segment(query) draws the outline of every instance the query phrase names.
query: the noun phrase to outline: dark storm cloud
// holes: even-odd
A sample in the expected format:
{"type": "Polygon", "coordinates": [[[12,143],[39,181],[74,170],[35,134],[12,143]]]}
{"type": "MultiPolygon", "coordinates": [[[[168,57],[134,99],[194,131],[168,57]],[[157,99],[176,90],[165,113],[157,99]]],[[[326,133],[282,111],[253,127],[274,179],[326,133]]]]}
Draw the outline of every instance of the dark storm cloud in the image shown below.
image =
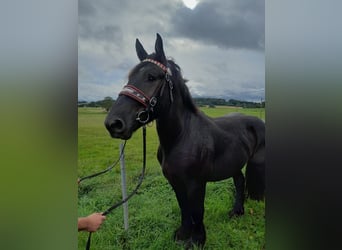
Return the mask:
{"type": "Polygon", "coordinates": [[[248,1],[210,0],[202,1],[192,10],[184,7],[179,9],[176,14],[172,19],[173,23],[173,30],[177,36],[181,36],[226,48],[242,48],[264,50],[265,19],[264,21],[264,1],[248,1]]]}
{"type": "Polygon", "coordinates": [[[200,96],[226,96],[254,100],[260,100],[264,95],[264,0],[201,0],[195,9],[187,9],[181,0],[160,0],[156,1],[144,0],[137,1],[129,0],[80,0],[79,5],[79,98],[86,100],[98,100],[107,96],[115,97],[120,91],[123,85],[127,80],[127,74],[138,61],[134,48],[135,38],[139,39],[149,53],[154,51],[156,33],[160,33],[163,38],[166,55],[175,58],[177,63],[181,66],[185,77],[189,80],[188,85],[192,94],[200,96]]]}
{"type": "Polygon", "coordinates": [[[147,0],[135,1],[116,0],[114,4],[113,1],[105,0],[94,1],[88,0],[81,0],[79,3],[79,36],[86,39],[111,40],[116,39],[128,32],[133,32],[138,35],[152,34],[158,32],[162,34],[182,38],[187,38],[208,44],[214,45],[225,48],[243,48],[260,50],[264,50],[265,22],[265,6],[264,1],[254,0],[203,0],[192,10],[184,6],[181,1],[160,0],[153,3],[147,0]]]}

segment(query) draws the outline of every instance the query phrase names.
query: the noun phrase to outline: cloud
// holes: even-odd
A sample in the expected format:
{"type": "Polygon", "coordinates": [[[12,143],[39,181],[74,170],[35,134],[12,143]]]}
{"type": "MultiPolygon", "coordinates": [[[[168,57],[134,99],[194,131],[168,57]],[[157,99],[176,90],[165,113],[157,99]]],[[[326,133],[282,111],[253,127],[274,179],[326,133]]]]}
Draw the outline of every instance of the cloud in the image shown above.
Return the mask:
{"type": "Polygon", "coordinates": [[[265,32],[264,11],[264,1],[240,1],[218,0],[202,1],[192,10],[188,8],[184,7],[177,10],[176,15],[172,17],[173,27],[175,34],[196,40],[226,48],[242,48],[264,50],[264,36],[265,32]]]}
{"type": "Polygon", "coordinates": [[[166,49],[167,54],[170,52],[182,69],[184,77],[189,80],[187,84],[189,86],[191,93],[200,96],[217,96],[230,98],[234,98],[234,95],[245,100],[259,100],[264,97],[264,91],[252,91],[252,89],[263,90],[264,88],[265,71],[264,64],[264,54],[259,51],[225,49],[207,45],[190,39],[177,39],[170,40],[174,47],[183,49],[176,49],[172,47],[171,50],[166,49]]]}
{"type": "Polygon", "coordinates": [[[216,96],[222,95],[237,96],[247,100],[260,100],[260,96],[264,96],[264,91],[256,91],[264,88],[264,1],[214,0],[203,0],[192,10],[185,7],[181,0],[160,0],[152,3],[146,0],[137,1],[129,0],[119,0],[115,1],[107,0],[81,0],[79,6],[79,98],[89,101],[111,96],[115,99],[123,85],[127,83],[127,74],[138,62],[134,45],[136,37],[140,40],[149,53],[154,51],[155,36],[157,32],[161,34],[163,38],[166,55],[172,57],[182,69],[185,77],[189,79],[188,85],[192,94],[216,96]]]}

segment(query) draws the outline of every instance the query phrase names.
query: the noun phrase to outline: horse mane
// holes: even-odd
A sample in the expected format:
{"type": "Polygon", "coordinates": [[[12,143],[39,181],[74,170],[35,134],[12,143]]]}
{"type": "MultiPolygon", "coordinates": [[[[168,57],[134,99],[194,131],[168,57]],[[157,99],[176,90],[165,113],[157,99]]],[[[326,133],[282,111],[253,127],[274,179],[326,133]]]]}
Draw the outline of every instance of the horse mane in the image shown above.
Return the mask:
{"type": "Polygon", "coordinates": [[[186,84],[188,80],[183,78],[181,71],[181,69],[172,59],[168,59],[168,63],[172,73],[172,77],[173,81],[176,86],[176,88],[179,88],[179,91],[183,101],[184,105],[192,111],[192,112],[197,113],[198,111],[197,107],[192,98],[189,90],[186,84]]]}

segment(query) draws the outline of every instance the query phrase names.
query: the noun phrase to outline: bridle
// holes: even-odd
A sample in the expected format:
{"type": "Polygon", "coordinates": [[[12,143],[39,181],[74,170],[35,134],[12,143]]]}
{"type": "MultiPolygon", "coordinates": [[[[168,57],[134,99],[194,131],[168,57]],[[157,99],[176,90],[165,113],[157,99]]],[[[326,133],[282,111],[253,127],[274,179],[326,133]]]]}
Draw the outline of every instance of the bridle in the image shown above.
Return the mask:
{"type": "Polygon", "coordinates": [[[161,84],[157,86],[153,93],[151,97],[147,96],[143,91],[129,83],[125,85],[119,95],[124,95],[142,104],[146,108],[136,113],[136,120],[143,124],[148,123],[150,118],[150,113],[154,113],[154,108],[157,104],[158,100],[157,97],[159,91],[159,97],[161,97],[163,93],[166,82],[169,86],[170,92],[170,98],[171,104],[173,101],[173,96],[172,92],[173,88],[173,84],[171,79],[172,73],[170,68],[159,62],[155,60],[151,59],[146,59],[141,62],[149,62],[154,64],[161,68],[165,73],[165,81],[161,84]]]}

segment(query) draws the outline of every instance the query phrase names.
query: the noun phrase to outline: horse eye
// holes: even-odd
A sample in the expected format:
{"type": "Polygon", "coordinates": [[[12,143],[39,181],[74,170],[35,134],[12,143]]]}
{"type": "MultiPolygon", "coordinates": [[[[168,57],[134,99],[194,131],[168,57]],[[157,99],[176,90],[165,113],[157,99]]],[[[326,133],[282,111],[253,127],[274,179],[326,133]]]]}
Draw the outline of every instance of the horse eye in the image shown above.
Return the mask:
{"type": "Polygon", "coordinates": [[[153,75],[149,74],[148,75],[148,80],[151,81],[155,81],[156,79],[153,75]]]}

